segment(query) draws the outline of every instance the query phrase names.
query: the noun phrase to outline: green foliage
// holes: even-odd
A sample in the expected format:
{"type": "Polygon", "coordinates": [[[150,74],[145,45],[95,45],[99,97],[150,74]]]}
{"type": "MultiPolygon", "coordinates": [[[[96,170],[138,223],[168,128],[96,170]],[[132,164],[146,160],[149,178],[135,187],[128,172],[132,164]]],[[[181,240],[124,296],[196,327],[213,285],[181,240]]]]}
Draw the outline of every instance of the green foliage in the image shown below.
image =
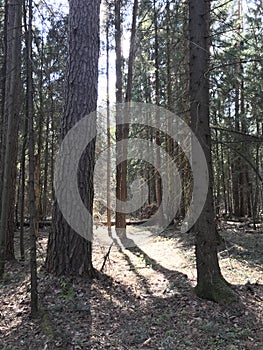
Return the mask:
{"type": "Polygon", "coordinates": [[[211,85],[211,97],[210,108],[212,126],[218,128],[213,133],[213,141],[216,207],[218,211],[239,216],[256,216],[260,209],[257,202],[257,197],[259,176],[259,154],[263,155],[260,143],[261,132],[259,125],[259,117],[262,113],[262,88],[262,64],[260,59],[262,51],[262,40],[258,40],[262,35],[262,9],[259,2],[242,2],[244,7],[238,7],[238,1],[224,3],[216,2],[212,11],[212,41],[210,77],[211,85]],[[232,180],[233,186],[233,193],[230,188],[232,180]],[[231,194],[227,199],[226,193],[231,194]],[[248,135],[256,136],[254,138],[248,135]],[[226,181],[227,177],[230,181],[226,181]]]}

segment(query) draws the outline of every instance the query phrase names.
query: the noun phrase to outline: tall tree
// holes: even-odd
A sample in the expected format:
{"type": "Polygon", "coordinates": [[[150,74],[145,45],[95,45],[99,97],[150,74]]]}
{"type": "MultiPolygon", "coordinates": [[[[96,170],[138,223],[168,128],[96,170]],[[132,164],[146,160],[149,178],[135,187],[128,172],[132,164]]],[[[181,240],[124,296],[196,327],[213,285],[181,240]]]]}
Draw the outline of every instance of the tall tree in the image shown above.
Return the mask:
{"type": "MultiPolygon", "coordinates": [[[[159,43],[158,20],[158,9],[156,0],[154,0],[153,4],[154,10],[154,54],[155,76],[155,101],[156,105],[160,105],[160,72],[159,43]]],[[[161,177],[159,171],[161,163],[160,154],[160,149],[161,148],[157,147],[156,156],[156,164],[157,168],[156,177],[156,192],[157,206],[160,207],[162,202],[162,182],[161,177]]],[[[161,145],[160,134],[159,130],[157,129],[155,133],[155,137],[156,145],[159,146],[161,145]]],[[[156,121],[158,126],[159,121],[157,120],[156,121]]]]}
{"type": "Polygon", "coordinates": [[[29,164],[29,204],[30,226],[30,258],[31,280],[31,316],[36,318],[38,311],[38,303],[37,280],[37,270],[36,247],[36,226],[37,214],[35,188],[34,163],[35,159],[34,154],[34,104],[33,81],[33,70],[32,43],[33,33],[32,29],[33,15],[33,5],[32,0],[29,0],[28,5],[28,26],[26,22],[26,14],[25,17],[26,39],[26,58],[27,74],[26,113],[26,117],[28,121],[28,142],[29,164]]]}
{"type": "MultiPolygon", "coordinates": [[[[17,136],[19,120],[19,110],[20,82],[20,72],[21,66],[20,62],[21,54],[21,42],[20,37],[22,13],[22,1],[10,0],[6,8],[7,12],[6,21],[7,19],[6,42],[6,50],[5,75],[6,73],[5,85],[4,118],[7,122],[7,128],[5,142],[1,146],[5,147],[4,156],[4,160],[3,164],[4,168],[3,184],[1,190],[2,195],[1,202],[2,207],[1,210],[0,235],[0,279],[4,272],[7,242],[10,244],[9,235],[10,222],[14,222],[10,216],[10,212],[14,213],[14,203],[15,195],[16,157],[14,153],[17,153],[17,136]]],[[[14,249],[9,247],[9,252],[13,250],[14,249]]]]}
{"type": "MultiPolygon", "coordinates": [[[[116,169],[116,198],[121,201],[120,207],[117,202],[116,209],[116,228],[119,229],[118,235],[122,238],[126,238],[126,216],[127,184],[127,160],[118,161],[119,158],[126,158],[128,145],[129,129],[129,117],[128,115],[124,118],[117,104],[117,113],[116,139],[117,143],[116,150],[116,158],[117,162],[116,169]],[[118,142],[122,140],[122,143],[118,142]]],[[[123,99],[122,92],[123,85],[122,80],[122,60],[121,37],[122,33],[121,22],[122,22],[121,15],[121,0],[115,0],[115,40],[116,62],[116,103],[121,103],[123,99]]],[[[127,83],[126,87],[125,100],[126,104],[131,102],[132,92],[133,70],[134,65],[136,37],[138,6],[138,0],[134,0],[132,15],[132,22],[128,63],[127,83]]]]}
{"type": "Polygon", "coordinates": [[[128,67],[127,82],[126,91],[125,102],[131,102],[132,88],[133,72],[135,55],[136,47],[136,30],[137,26],[136,21],[137,23],[138,4],[138,0],[134,0],[132,18],[132,25],[131,32],[130,45],[128,61],[128,67]]]}
{"type": "Polygon", "coordinates": [[[106,26],[106,82],[107,80],[106,87],[106,93],[107,115],[107,223],[108,229],[110,232],[111,226],[111,198],[110,187],[111,183],[110,179],[111,173],[111,151],[110,149],[111,145],[110,122],[110,96],[109,98],[110,90],[110,35],[109,31],[110,27],[110,4],[106,2],[107,9],[106,26]]]}
{"type": "Polygon", "coordinates": [[[119,236],[123,238],[126,237],[126,216],[127,184],[127,160],[119,161],[122,157],[124,150],[123,143],[120,142],[125,139],[125,134],[128,138],[128,125],[124,123],[123,116],[120,109],[120,105],[123,101],[123,75],[122,68],[123,64],[122,49],[122,44],[121,40],[122,36],[122,23],[121,0],[115,0],[115,45],[116,61],[115,65],[116,69],[116,124],[116,180],[116,213],[115,224],[117,229],[119,229],[119,236]]]}
{"type": "MultiPolygon", "coordinates": [[[[197,285],[195,289],[198,296],[221,303],[228,303],[235,300],[235,295],[229,285],[223,277],[220,270],[217,253],[217,235],[215,223],[215,216],[213,204],[212,175],[211,140],[210,134],[209,119],[209,81],[207,76],[209,68],[210,30],[210,0],[201,0],[197,2],[194,0],[189,0],[189,33],[190,55],[190,98],[191,104],[190,108],[191,118],[191,126],[198,140],[202,146],[205,154],[209,172],[209,184],[206,202],[202,212],[194,227],[196,239],[197,285]]],[[[193,149],[193,162],[196,156],[193,149]]]]}
{"type": "MultiPolygon", "coordinates": [[[[98,74],[99,40],[99,16],[100,2],[97,0],[69,0],[69,30],[68,57],[66,77],[65,98],[65,104],[61,127],[61,139],[63,139],[69,130],[80,120],[92,112],[96,110],[97,100],[98,74]]],[[[86,240],[75,232],[68,224],[65,220],[58,206],[57,202],[55,202],[53,214],[53,226],[49,238],[46,265],[48,271],[59,275],[63,274],[86,275],[90,277],[94,277],[94,271],[92,263],[92,243],[86,240]]],[[[89,212],[92,213],[93,201],[93,177],[95,153],[95,140],[89,144],[80,161],[78,178],[81,197],[89,212]]],[[[71,209],[73,203],[67,203],[71,209]]],[[[88,235],[93,235],[90,231],[88,235]]],[[[88,228],[92,230],[92,226],[88,228]]]]}

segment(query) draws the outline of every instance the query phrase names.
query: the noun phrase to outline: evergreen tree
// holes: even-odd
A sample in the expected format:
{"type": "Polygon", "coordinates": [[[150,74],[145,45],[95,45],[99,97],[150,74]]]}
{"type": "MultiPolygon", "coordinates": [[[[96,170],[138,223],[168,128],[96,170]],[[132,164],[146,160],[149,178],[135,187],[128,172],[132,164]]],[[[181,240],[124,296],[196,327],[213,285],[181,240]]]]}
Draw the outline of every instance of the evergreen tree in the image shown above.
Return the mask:
{"type": "MultiPolygon", "coordinates": [[[[71,0],[69,4],[69,46],[66,79],[66,88],[65,105],[61,129],[61,139],[63,139],[72,126],[79,120],[96,110],[97,96],[98,72],[99,38],[99,1],[95,0],[71,0]]],[[[87,275],[93,278],[94,272],[92,264],[92,244],[79,235],[68,225],[59,209],[57,202],[55,202],[53,217],[53,225],[49,239],[46,263],[47,270],[58,275],[65,274],[87,275]]],[[[82,191],[81,196],[88,210],[92,213],[93,208],[93,171],[95,156],[95,145],[93,140],[86,149],[85,154],[81,159],[79,167],[79,186],[82,191]]],[[[87,228],[92,230],[92,225],[87,228]]],[[[74,203],[68,203],[69,207],[74,203]]],[[[93,235],[90,231],[88,235],[93,235]]]]}

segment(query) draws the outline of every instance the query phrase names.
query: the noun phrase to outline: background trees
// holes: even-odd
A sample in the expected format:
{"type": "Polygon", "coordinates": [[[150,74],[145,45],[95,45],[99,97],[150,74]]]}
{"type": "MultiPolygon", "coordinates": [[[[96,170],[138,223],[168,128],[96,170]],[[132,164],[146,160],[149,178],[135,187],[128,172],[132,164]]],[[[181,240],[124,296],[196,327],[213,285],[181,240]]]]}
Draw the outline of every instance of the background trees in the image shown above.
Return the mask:
{"type": "MultiPolygon", "coordinates": [[[[217,214],[237,219],[241,217],[253,221],[255,229],[262,216],[263,201],[262,186],[262,57],[262,1],[249,2],[234,0],[213,2],[211,7],[210,54],[211,58],[207,70],[209,77],[209,117],[212,130],[211,139],[214,184],[212,198],[217,214]]],[[[89,67],[90,61],[84,61],[86,49],[96,63],[98,56],[98,33],[87,43],[88,31],[98,31],[98,8],[95,1],[85,5],[93,7],[91,11],[79,2],[79,9],[83,7],[83,19],[72,1],[68,28],[68,17],[61,10],[36,1],[33,10],[32,47],[33,111],[34,144],[35,150],[34,180],[39,222],[43,224],[51,219],[54,196],[53,183],[55,154],[59,144],[60,132],[60,118],[63,112],[62,139],[73,124],[86,113],[95,109],[95,102],[98,93],[100,104],[104,103],[103,59],[100,68],[100,84],[97,92],[97,63],[86,69],[90,74],[83,72],[85,66],[89,67]],[[73,76],[82,86],[67,84],[67,95],[63,94],[63,82],[73,76]],[[91,19],[84,14],[93,11],[96,16],[96,28],[90,25],[91,19]],[[69,54],[70,60],[65,77],[67,39],[70,39],[69,54]],[[79,29],[79,23],[83,23],[83,33],[79,29]],[[86,105],[80,113],[78,106],[86,105]]],[[[126,95],[126,100],[158,104],[168,109],[190,123],[191,98],[189,82],[189,1],[133,1],[121,2],[117,1],[107,3],[109,10],[107,25],[109,68],[109,95],[106,99],[111,102],[116,99],[120,102],[126,95]],[[129,54],[131,32],[132,36],[131,54],[129,54]]],[[[23,245],[24,237],[24,224],[29,222],[29,200],[28,139],[29,131],[25,100],[28,58],[25,45],[27,29],[21,22],[22,14],[21,3],[6,2],[1,8],[0,16],[5,25],[1,27],[1,70],[3,74],[1,89],[1,102],[2,110],[0,128],[1,161],[0,168],[0,193],[2,197],[0,258],[2,266],[6,258],[14,258],[14,244],[13,239],[15,223],[20,230],[21,259],[28,257],[23,245]],[[8,143],[9,131],[12,135],[12,142],[8,143]]],[[[47,264],[49,270],[60,274],[71,270],[78,273],[84,259],[85,270],[91,268],[91,260],[79,258],[92,247],[75,236],[63,220],[57,208],[55,212],[54,229],[51,234],[47,264]],[[62,246],[60,258],[55,244],[56,234],[62,246]],[[67,250],[69,236],[74,240],[72,253],[67,250]],[[63,244],[58,232],[63,232],[65,226],[67,240],[63,244]],[[75,260],[76,266],[72,261],[80,246],[81,252],[75,260]]],[[[182,200],[176,218],[177,222],[181,221],[190,206],[193,185],[190,163],[179,146],[163,133],[151,128],[134,126],[129,130],[121,130],[126,135],[137,135],[159,145],[175,160],[182,179],[182,200]]],[[[124,188],[124,197],[129,194],[129,186],[139,173],[149,184],[149,195],[144,207],[131,215],[141,219],[152,215],[160,204],[162,185],[157,171],[148,162],[129,160],[127,164],[127,180],[128,194],[124,188]]],[[[85,197],[90,211],[93,195],[92,190],[85,197]]],[[[121,215],[118,227],[125,227],[125,216],[121,215]]],[[[30,4],[25,1],[23,11],[24,18],[30,4]]],[[[114,131],[110,130],[108,136],[114,144],[114,131]]],[[[93,159],[94,145],[88,151],[93,159]]],[[[102,217],[106,211],[102,204],[100,208],[102,217]]],[[[105,36],[105,28],[101,27],[101,38],[105,36]]],[[[152,152],[151,157],[156,160],[159,154],[152,152]]],[[[101,40],[101,57],[104,52],[103,40],[101,40]]]]}
{"type": "Polygon", "coordinates": [[[257,38],[260,32],[256,18],[262,11],[262,4],[256,3],[250,6],[246,2],[238,1],[233,4],[216,8],[212,14],[213,24],[213,37],[212,46],[213,58],[211,70],[211,118],[215,128],[214,137],[215,141],[214,146],[215,156],[219,161],[221,153],[221,161],[215,162],[215,174],[216,186],[221,194],[216,197],[218,204],[218,210],[238,216],[253,216],[252,211],[256,187],[260,176],[260,171],[258,167],[257,151],[260,141],[261,133],[257,131],[257,119],[253,112],[254,108],[250,96],[250,88],[253,84],[253,96],[258,96],[258,87],[252,83],[253,78],[250,74],[252,65],[259,75],[262,67],[258,51],[261,44],[255,46],[253,37],[257,38]],[[253,12],[255,21],[252,25],[250,17],[253,12]],[[218,20],[225,22],[220,28],[218,20]],[[248,137],[252,133],[256,138],[248,137]]]}

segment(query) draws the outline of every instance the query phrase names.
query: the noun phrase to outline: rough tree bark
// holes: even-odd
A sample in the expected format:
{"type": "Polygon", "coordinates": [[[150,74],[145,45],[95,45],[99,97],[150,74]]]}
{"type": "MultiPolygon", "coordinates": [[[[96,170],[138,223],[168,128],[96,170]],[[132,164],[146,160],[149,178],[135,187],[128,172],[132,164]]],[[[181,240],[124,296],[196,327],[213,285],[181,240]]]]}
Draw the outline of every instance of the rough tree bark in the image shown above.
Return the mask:
{"type": "MultiPolygon", "coordinates": [[[[203,148],[206,158],[209,171],[209,185],[207,197],[203,210],[194,228],[196,235],[196,252],[197,274],[197,285],[195,289],[198,296],[207,299],[222,303],[229,303],[235,300],[236,296],[222,275],[220,270],[217,253],[217,235],[215,223],[215,216],[213,204],[211,142],[209,122],[209,82],[208,78],[209,58],[209,26],[210,2],[207,0],[194,1],[196,0],[189,0],[189,30],[190,52],[190,95],[191,105],[190,109],[191,117],[191,126],[195,134],[203,148]]],[[[193,163],[196,156],[193,148],[193,163]]]]}
{"type": "Polygon", "coordinates": [[[34,172],[34,164],[35,160],[34,153],[34,103],[33,80],[33,61],[32,48],[33,34],[32,30],[33,12],[33,4],[32,0],[29,0],[28,5],[28,27],[26,23],[26,13],[25,16],[26,40],[26,59],[27,77],[26,112],[26,116],[28,120],[28,144],[29,166],[29,205],[30,227],[30,260],[31,282],[31,317],[36,317],[38,313],[38,307],[37,268],[36,245],[36,233],[35,228],[37,216],[36,209],[35,183],[34,172]]]}
{"type": "Polygon", "coordinates": [[[9,246],[9,251],[13,256],[12,238],[8,237],[10,226],[10,213],[12,211],[14,216],[14,209],[12,209],[12,204],[14,208],[15,193],[15,188],[14,169],[16,166],[16,157],[13,155],[17,148],[17,133],[19,113],[19,93],[21,85],[19,84],[20,78],[20,71],[21,67],[20,63],[21,51],[21,43],[20,38],[22,11],[22,2],[19,0],[18,1],[10,0],[6,8],[7,10],[7,14],[6,18],[7,22],[6,59],[6,68],[4,112],[7,123],[7,128],[5,144],[4,161],[3,163],[4,167],[2,188],[0,189],[2,194],[1,199],[1,206],[0,241],[0,279],[4,272],[5,260],[7,256],[6,251],[6,247],[9,246]]]}
{"type": "MultiPolygon", "coordinates": [[[[22,15],[21,10],[21,2],[16,4],[12,2],[8,2],[6,7],[7,13],[6,19],[7,21],[6,43],[7,55],[7,61],[5,65],[6,70],[5,75],[5,84],[7,95],[4,105],[4,119],[8,121],[9,110],[13,113],[16,121],[12,132],[11,155],[12,153],[10,179],[9,198],[7,226],[6,239],[6,260],[15,260],[14,247],[15,215],[15,201],[17,178],[17,167],[18,139],[19,117],[21,106],[21,94],[22,88],[20,76],[21,64],[21,44],[18,39],[21,35],[21,19],[22,15]],[[9,80],[11,77],[14,61],[16,62],[15,72],[16,76],[16,81],[15,94],[12,101],[13,107],[10,106],[10,95],[8,98],[8,89],[12,89],[9,80]],[[11,55],[10,57],[12,44],[16,46],[14,48],[16,57],[13,59],[11,55]]],[[[4,130],[4,134],[7,135],[7,130],[4,130]]],[[[5,125],[6,129],[7,125],[5,125]]]]}
{"type": "Polygon", "coordinates": [[[107,114],[107,225],[109,232],[111,229],[111,149],[110,151],[111,144],[110,121],[110,96],[109,98],[110,90],[110,61],[109,57],[110,53],[110,35],[109,31],[110,25],[110,6],[111,5],[107,4],[107,9],[106,32],[106,82],[107,80],[106,87],[106,92],[107,114]]]}
{"type": "MultiPolygon", "coordinates": [[[[159,44],[158,21],[158,17],[157,2],[154,0],[154,54],[155,76],[155,102],[157,106],[159,105],[160,101],[160,85],[159,72],[160,68],[159,59],[159,44]]],[[[157,206],[160,207],[162,202],[162,182],[160,174],[157,170],[156,172],[156,188],[157,206]]],[[[156,156],[156,166],[158,170],[160,167],[161,162],[160,155],[160,151],[159,147],[157,147],[156,156]]],[[[158,129],[157,129],[155,133],[155,137],[156,145],[161,147],[160,133],[158,129]]],[[[157,126],[158,124],[158,119],[157,121],[157,126]]]]}
{"type": "Polygon", "coordinates": [[[122,34],[121,1],[119,0],[115,0],[115,41],[116,63],[116,124],[116,171],[116,200],[120,200],[122,204],[118,205],[116,202],[116,213],[115,224],[119,235],[123,240],[126,236],[126,216],[125,212],[126,208],[127,192],[127,161],[118,162],[124,152],[124,148],[120,142],[128,137],[128,125],[124,123],[123,117],[120,108],[119,104],[123,103],[123,92],[122,63],[123,60],[122,55],[121,38],[122,34]]]}
{"type": "MultiPolygon", "coordinates": [[[[69,130],[81,119],[87,116],[92,112],[96,110],[97,100],[98,72],[99,42],[99,14],[100,2],[97,0],[69,0],[69,39],[65,94],[65,105],[61,128],[61,139],[63,139],[69,130]]],[[[59,275],[85,275],[89,277],[94,277],[94,269],[92,263],[92,243],[86,240],[75,232],[67,223],[63,217],[57,203],[55,202],[53,214],[53,226],[49,238],[46,265],[47,270],[52,273],[59,275]]],[[[87,147],[79,163],[78,176],[78,182],[81,196],[84,203],[90,213],[92,213],[93,201],[93,177],[95,154],[95,139],[87,147]]],[[[70,207],[74,203],[67,203],[70,207]]]]}

